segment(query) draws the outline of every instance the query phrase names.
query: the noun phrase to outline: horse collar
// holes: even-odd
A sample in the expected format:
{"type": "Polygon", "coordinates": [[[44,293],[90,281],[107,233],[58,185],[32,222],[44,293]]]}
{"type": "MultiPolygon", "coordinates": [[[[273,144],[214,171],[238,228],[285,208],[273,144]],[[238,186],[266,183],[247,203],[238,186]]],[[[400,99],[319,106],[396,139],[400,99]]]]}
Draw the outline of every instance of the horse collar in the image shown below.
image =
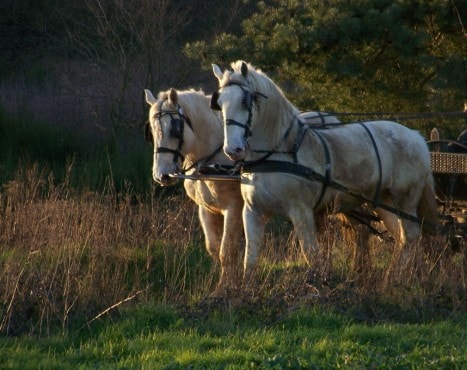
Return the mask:
{"type": "Polygon", "coordinates": [[[265,153],[268,155],[258,160],[260,161],[266,159],[273,154],[287,154],[292,156],[294,164],[298,162],[297,154],[304,138],[305,133],[308,127],[306,127],[302,120],[298,117],[294,116],[289,126],[285,132],[281,140],[277,145],[275,149],[269,150],[252,150],[253,152],[258,153],[265,153]],[[294,142],[290,151],[281,151],[277,150],[287,139],[291,133],[294,125],[297,120],[298,124],[298,130],[294,142]]]}

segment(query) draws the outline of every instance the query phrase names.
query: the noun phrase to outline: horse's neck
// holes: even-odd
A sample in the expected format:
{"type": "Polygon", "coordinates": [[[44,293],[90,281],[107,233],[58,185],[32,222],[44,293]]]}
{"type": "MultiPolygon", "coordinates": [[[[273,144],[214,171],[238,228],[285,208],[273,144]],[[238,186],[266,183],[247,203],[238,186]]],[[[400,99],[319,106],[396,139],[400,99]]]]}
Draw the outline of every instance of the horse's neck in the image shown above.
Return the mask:
{"type": "MultiPolygon", "coordinates": [[[[218,149],[222,147],[223,141],[223,129],[220,116],[215,112],[206,107],[202,106],[197,108],[195,107],[192,109],[182,106],[186,115],[191,121],[194,138],[193,142],[190,145],[188,153],[185,154],[186,159],[192,163],[213,155],[218,149]]],[[[187,127],[187,131],[192,129],[187,127]]]]}
{"type": "Polygon", "coordinates": [[[216,122],[219,118],[214,115],[209,113],[204,118],[200,115],[197,115],[197,118],[192,119],[193,132],[195,139],[191,146],[190,153],[187,153],[186,158],[192,162],[196,162],[213,154],[220,148],[222,148],[223,140],[223,128],[216,122]]]}
{"type": "Polygon", "coordinates": [[[264,106],[260,106],[261,111],[256,128],[252,127],[253,134],[250,140],[250,147],[255,150],[287,151],[291,150],[299,129],[297,116],[299,111],[284,98],[282,97],[276,101],[269,101],[264,106]]]}
{"type": "MultiPolygon", "coordinates": [[[[302,122],[299,115],[292,109],[289,114],[283,115],[282,121],[279,126],[280,130],[279,141],[275,143],[266,144],[259,136],[256,141],[251,140],[251,148],[255,150],[270,150],[276,152],[275,157],[280,160],[291,161],[298,160],[298,163],[309,167],[320,172],[326,164],[326,158],[325,151],[326,139],[323,137],[324,143],[321,139],[319,130],[310,129],[306,122],[302,122]]],[[[266,154],[258,153],[253,152],[250,160],[257,160],[266,154]]],[[[334,121],[331,117],[329,120],[334,121]]]]}
{"type": "MultiPolygon", "coordinates": [[[[305,127],[301,126],[298,109],[287,99],[278,86],[273,83],[274,82],[264,75],[265,81],[258,77],[255,84],[258,91],[265,93],[268,97],[261,108],[262,110],[258,119],[259,133],[255,136],[255,129],[252,127],[253,135],[250,141],[250,147],[254,150],[262,150],[278,152],[282,159],[292,161],[298,158],[298,162],[304,165],[308,165],[316,169],[325,165],[325,158],[323,146],[318,134],[305,127]],[[303,133],[303,140],[301,139],[302,129],[306,129],[303,133]],[[297,147],[294,147],[297,143],[301,144],[297,147]],[[296,150],[296,154],[289,154],[296,150]]],[[[253,160],[265,155],[260,153],[252,154],[253,160]]],[[[333,121],[330,118],[326,120],[333,121]]]]}

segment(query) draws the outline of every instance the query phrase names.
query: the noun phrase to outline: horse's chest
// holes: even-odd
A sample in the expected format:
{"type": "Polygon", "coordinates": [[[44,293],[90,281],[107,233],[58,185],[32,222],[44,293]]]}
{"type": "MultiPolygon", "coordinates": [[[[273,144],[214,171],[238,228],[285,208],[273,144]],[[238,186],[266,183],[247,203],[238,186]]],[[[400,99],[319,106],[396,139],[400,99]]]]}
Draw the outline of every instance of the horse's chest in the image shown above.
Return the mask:
{"type": "Polygon", "coordinates": [[[215,181],[185,181],[185,188],[189,197],[199,205],[215,213],[219,213],[228,208],[231,203],[238,200],[240,197],[240,191],[238,183],[234,183],[215,181]]]}
{"type": "Polygon", "coordinates": [[[279,214],[287,214],[290,208],[291,204],[308,204],[313,205],[314,198],[317,193],[318,188],[314,189],[313,187],[320,186],[320,184],[294,176],[277,172],[269,174],[261,173],[255,174],[253,173],[245,175],[242,179],[242,197],[247,205],[264,213],[279,214]]]}

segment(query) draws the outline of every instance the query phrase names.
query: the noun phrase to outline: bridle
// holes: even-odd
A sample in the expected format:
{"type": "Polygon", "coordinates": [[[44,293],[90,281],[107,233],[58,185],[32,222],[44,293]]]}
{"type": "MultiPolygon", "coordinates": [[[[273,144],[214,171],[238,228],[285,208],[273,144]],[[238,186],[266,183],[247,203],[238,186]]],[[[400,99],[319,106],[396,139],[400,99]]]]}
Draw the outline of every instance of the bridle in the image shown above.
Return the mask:
{"type": "MultiPolygon", "coordinates": [[[[238,86],[242,89],[243,93],[242,104],[248,111],[248,118],[245,124],[237,121],[233,119],[226,118],[225,122],[227,126],[232,125],[238,126],[244,129],[245,133],[244,134],[245,139],[248,139],[252,134],[251,128],[251,124],[253,112],[253,105],[257,100],[257,95],[267,99],[268,98],[265,94],[258,92],[251,92],[248,85],[243,83],[232,81],[230,81],[219,88],[221,89],[225,87],[234,85],[238,86]]],[[[217,102],[220,94],[219,95],[219,90],[212,94],[211,103],[211,109],[221,111],[221,108],[217,102]]]]}
{"type": "MultiPolygon", "coordinates": [[[[243,92],[242,104],[248,111],[248,117],[245,124],[232,119],[226,119],[225,122],[226,126],[233,125],[238,126],[244,129],[244,137],[246,141],[252,135],[251,126],[253,111],[253,105],[257,100],[257,96],[260,96],[266,99],[269,97],[259,91],[252,92],[249,90],[250,86],[244,83],[233,81],[229,81],[221,86],[218,91],[214,92],[211,99],[211,109],[220,111],[221,109],[218,103],[219,94],[219,90],[227,86],[231,86],[235,85],[240,87],[243,92]]],[[[306,130],[305,125],[297,116],[294,116],[281,141],[284,142],[288,137],[292,129],[295,122],[298,122],[299,128],[296,141],[294,144],[292,151],[277,151],[276,149],[268,150],[252,150],[253,152],[265,154],[259,159],[252,162],[256,162],[265,160],[275,153],[289,154],[293,156],[295,162],[297,162],[296,155],[303,139],[304,134],[306,130]]]]}
{"type": "MultiPolygon", "coordinates": [[[[179,158],[184,162],[184,157],[181,151],[184,141],[184,132],[185,122],[193,132],[193,128],[190,119],[184,115],[183,111],[179,105],[177,110],[165,110],[161,108],[165,100],[161,99],[155,104],[158,104],[155,117],[162,130],[162,125],[161,118],[166,115],[170,115],[170,130],[169,135],[177,139],[178,143],[177,149],[173,149],[165,147],[157,147],[155,150],[156,153],[171,153],[174,155],[173,162],[177,164],[179,158]],[[178,114],[178,118],[173,116],[178,114]]],[[[148,120],[145,127],[145,137],[147,141],[154,144],[154,138],[151,131],[151,127],[148,120]]]]}

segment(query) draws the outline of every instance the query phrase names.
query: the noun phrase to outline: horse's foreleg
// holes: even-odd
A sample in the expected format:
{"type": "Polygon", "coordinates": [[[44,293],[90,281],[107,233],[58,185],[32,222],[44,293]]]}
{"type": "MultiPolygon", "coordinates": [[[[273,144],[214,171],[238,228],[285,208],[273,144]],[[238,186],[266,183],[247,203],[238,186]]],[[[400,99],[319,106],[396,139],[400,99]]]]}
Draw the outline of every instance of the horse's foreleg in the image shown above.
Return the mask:
{"type": "Polygon", "coordinates": [[[222,241],[219,255],[221,266],[221,275],[218,287],[224,289],[236,288],[239,278],[239,273],[241,270],[239,256],[242,248],[240,242],[243,236],[242,213],[241,203],[239,206],[234,205],[224,212],[224,228],[222,241]]]}
{"type": "Polygon", "coordinates": [[[244,260],[244,280],[247,284],[252,277],[259,253],[262,246],[266,220],[265,218],[246,205],[243,207],[243,222],[245,233],[246,242],[244,260]]]}
{"type": "Polygon", "coordinates": [[[201,226],[203,230],[205,237],[205,243],[206,249],[208,253],[216,263],[219,261],[219,255],[223,231],[224,217],[220,214],[216,214],[211,212],[205,208],[200,205],[198,211],[201,226]]]}

